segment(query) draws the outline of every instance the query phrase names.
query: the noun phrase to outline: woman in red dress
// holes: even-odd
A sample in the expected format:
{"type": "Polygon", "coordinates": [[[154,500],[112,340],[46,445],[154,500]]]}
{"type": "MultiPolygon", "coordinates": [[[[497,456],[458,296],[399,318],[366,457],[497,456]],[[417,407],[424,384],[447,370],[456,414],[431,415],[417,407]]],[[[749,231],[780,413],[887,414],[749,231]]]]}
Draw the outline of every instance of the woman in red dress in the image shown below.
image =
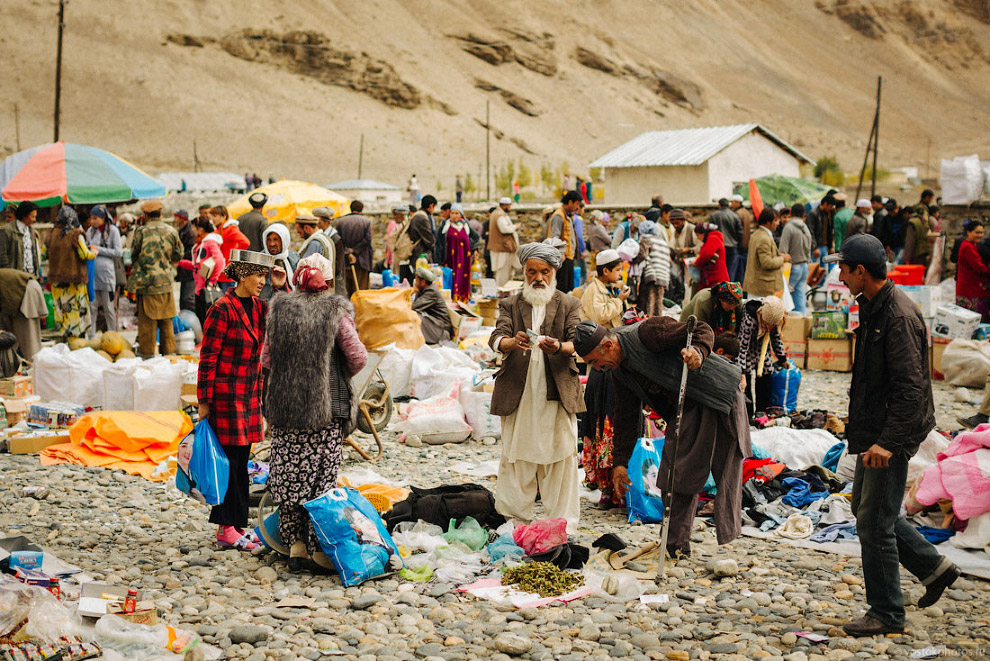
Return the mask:
{"type": "Polygon", "coordinates": [[[473,232],[464,217],[462,208],[460,204],[453,204],[451,208],[451,215],[443,230],[446,240],[446,264],[453,272],[452,297],[455,301],[468,301],[471,293],[471,274],[473,249],[472,240],[473,232]]]}
{"type": "Polygon", "coordinates": [[[218,525],[216,544],[222,548],[234,548],[250,551],[258,546],[248,532],[248,492],[250,481],[247,468],[251,444],[263,441],[261,352],[265,335],[268,302],[258,298],[270,271],[273,285],[284,286],[285,272],[281,269],[271,269],[274,258],[267,254],[234,249],[223,273],[236,284],[209,309],[203,328],[204,336],[201,351],[197,391],[200,419],[208,419],[229,462],[229,483],[224,502],[212,508],[209,521],[218,525]]]}

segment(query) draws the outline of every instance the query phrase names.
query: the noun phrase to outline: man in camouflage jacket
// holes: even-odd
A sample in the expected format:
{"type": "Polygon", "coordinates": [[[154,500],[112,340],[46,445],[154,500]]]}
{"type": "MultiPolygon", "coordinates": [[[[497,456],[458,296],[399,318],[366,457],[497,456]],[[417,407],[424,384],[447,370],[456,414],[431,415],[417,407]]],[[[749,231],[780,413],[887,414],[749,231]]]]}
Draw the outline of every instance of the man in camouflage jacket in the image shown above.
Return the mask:
{"type": "Polygon", "coordinates": [[[132,268],[127,289],[136,294],[139,354],[146,356],[155,354],[155,331],[158,327],[161,355],[175,354],[176,350],[172,323],[172,319],[176,314],[172,285],[174,277],[173,267],[183,256],[183,247],[177,231],[161,220],[162,203],[150,200],[140,206],[147,219],[146,224],[136,229],[131,244],[132,268]]]}

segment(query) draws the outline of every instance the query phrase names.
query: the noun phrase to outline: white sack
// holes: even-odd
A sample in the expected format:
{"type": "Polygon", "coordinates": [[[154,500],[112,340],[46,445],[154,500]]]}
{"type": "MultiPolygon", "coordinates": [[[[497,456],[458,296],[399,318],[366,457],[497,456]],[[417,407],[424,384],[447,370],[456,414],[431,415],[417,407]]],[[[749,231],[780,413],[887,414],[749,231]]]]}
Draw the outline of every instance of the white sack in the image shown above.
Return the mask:
{"type": "Polygon", "coordinates": [[[416,350],[399,348],[394,344],[390,344],[380,350],[386,353],[378,368],[389,387],[390,392],[393,397],[410,397],[412,392],[411,369],[416,350]]]}
{"type": "Polygon", "coordinates": [[[474,361],[460,350],[447,347],[433,347],[425,345],[416,351],[413,358],[410,376],[412,381],[412,395],[421,400],[427,399],[446,391],[453,380],[458,380],[468,389],[472,387],[473,376],[481,370],[474,361]]]}
{"type": "Polygon", "coordinates": [[[464,409],[467,422],[472,428],[472,438],[481,439],[488,437],[501,438],[501,417],[492,415],[490,410],[492,394],[487,392],[479,392],[460,388],[459,400],[464,409]]]}
{"type": "Polygon", "coordinates": [[[800,430],[777,426],[751,432],[751,443],[767,451],[771,457],[793,469],[800,470],[813,465],[820,465],[829,449],[839,442],[839,439],[824,429],[800,430]]]}
{"type": "Polygon", "coordinates": [[[34,356],[34,392],[44,401],[64,401],[86,407],[104,407],[103,372],[113,364],[88,347],[71,351],[66,344],[58,344],[52,347],[45,347],[34,356]]]}
{"type": "Polygon", "coordinates": [[[946,348],[942,357],[942,371],[948,384],[958,386],[981,388],[985,385],[990,368],[990,346],[987,342],[970,340],[954,339],[946,348]]]}
{"type": "Polygon", "coordinates": [[[949,204],[968,205],[980,199],[984,184],[984,173],[978,155],[973,155],[957,157],[953,159],[942,159],[941,164],[941,183],[943,204],[949,204]]]}
{"type": "Polygon", "coordinates": [[[449,383],[446,391],[436,396],[412,403],[406,407],[405,416],[397,426],[400,432],[409,435],[418,435],[424,442],[433,444],[455,442],[462,442],[471,434],[472,428],[465,420],[464,410],[458,399],[460,384],[456,381],[449,383]]]}

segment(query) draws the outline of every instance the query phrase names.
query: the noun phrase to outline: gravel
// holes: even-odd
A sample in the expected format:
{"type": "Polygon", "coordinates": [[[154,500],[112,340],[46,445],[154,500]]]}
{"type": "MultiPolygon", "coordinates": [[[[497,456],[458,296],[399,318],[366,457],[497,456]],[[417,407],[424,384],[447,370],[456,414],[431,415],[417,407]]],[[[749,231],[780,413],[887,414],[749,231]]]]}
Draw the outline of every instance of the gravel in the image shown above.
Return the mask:
{"type": "MultiPolygon", "coordinates": [[[[984,605],[990,600],[990,583],[968,577],[957,582],[935,606],[920,610],[913,606],[924,589],[906,570],[901,573],[908,618],[905,636],[856,640],[844,636],[841,625],[865,612],[865,589],[860,559],[783,546],[779,542],[742,538],[719,548],[710,529],[698,528],[693,555],[670,567],[666,582],[649,590],[669,595],[671,602],[662,605],[616,604],[592,596],[563,605],[516,611],[462,595],[449,582],[411,583],[392,577],[345,589],[335,576],[290,575],[276,556],[214,550],[207,509],[179,496],[171,487],[106,470],[74,466],[40,467],[37,457],[0,455],[0,534],[26,536],[102,581],[145,589],[168,624],[197,631],[208,645],[221,649],[223,658],[272,659],[320,659],[322,650],[338,650],[349,658],[378,659],[454,658],[603,659],[611,657],[645,659],[765,658],[788,659],[901,658],[924,646],[943,649],[942,656],[966,656],[960,646],[988,649],[990,632],[984,605]],[[309,608],[274,608],[281,598],[306,595],[316,600],[309,608]],[[49,496],[41,501],[20,496],[23,486],[48,486],[49,496]],[[831,638],[816,644],[794,634],[813,630],[831,638]]],[[[499,447],[475,440],[456,445],[408,447],[387,432],[385,457],[373,469],[382,475],[424,487],[474,481],[493,488],[495,479],[463,476],[445,469],[458,462],[498,459],[499,447]]],[[[659,525],[630,526],[618,511],[601,512],[582,500],[582,520],[575,541],[587,545],[603,533],[615,533],[632,546],[659,539],[659,525]]],[[[849,376],[839,373],[806,372],[801,387],[801,407],[845,410],[849,376]]],[[[972,414],[973,405],[957,401],[953,388],[935,384],[938,424],[955,430],[955,417],[972,414]]]]}

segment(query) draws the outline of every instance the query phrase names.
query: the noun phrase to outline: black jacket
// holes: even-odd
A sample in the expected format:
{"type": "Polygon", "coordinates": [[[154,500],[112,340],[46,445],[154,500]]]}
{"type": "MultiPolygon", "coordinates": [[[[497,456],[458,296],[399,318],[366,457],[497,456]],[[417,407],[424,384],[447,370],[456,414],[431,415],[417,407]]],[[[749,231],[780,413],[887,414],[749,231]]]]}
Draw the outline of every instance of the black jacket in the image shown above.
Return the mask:
{"type": "Polygon", "coordinates": [[[849,416],[846,433],[851,455],[864,452],[875,443],[890,451],[902,451],[912,456],[935,425],[934,407],[928,360],[927,331],[919,310],[913,301],[889,280],[871,302],[860,295],[860,325],[856,332],[857,338],[850,395],[849,416]]]}

